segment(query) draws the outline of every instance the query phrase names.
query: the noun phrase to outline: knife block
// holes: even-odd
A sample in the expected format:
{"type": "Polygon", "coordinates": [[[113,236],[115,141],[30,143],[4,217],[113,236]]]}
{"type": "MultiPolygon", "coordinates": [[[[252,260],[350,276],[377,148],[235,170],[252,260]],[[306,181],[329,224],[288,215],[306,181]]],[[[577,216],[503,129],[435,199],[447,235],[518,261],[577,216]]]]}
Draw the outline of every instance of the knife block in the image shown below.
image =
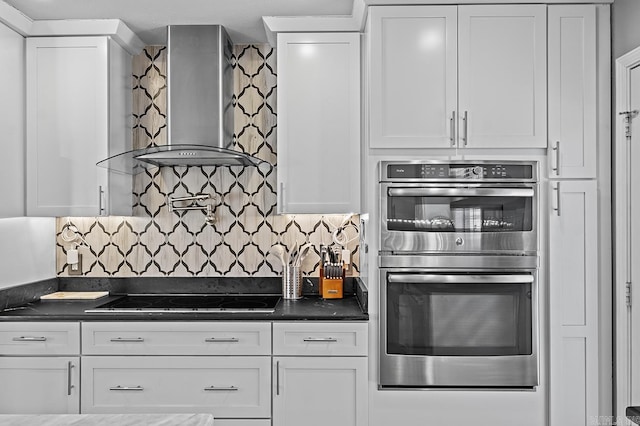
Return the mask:
{"type": "Polygon", "coordinates": [[[333,279],[321,278],[321,283],[320,287],[322,287],[321,294],[324,299],[338,299],[343,298],[343,292],[344,282],[342,278],[337,279],[333,279]]]}

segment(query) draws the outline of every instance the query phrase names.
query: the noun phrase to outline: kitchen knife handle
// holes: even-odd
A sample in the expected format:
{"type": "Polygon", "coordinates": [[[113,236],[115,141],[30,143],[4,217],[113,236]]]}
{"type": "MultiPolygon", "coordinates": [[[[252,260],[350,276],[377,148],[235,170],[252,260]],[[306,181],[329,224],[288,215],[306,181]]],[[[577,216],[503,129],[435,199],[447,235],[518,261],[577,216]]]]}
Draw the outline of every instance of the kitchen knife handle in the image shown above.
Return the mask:
{"type": "Polygon", "coordinates": [[[111,342],[121,342],[119,343],[126,342],[124,343],[130,342],[137,343],[144,342],[144,338],[140,337],[130,338],[117,337],[115,338],[110,339],[111,342]]]}
{"type": "Polygon", "coordinates": [[[71,395],[72,389],[74,386],[72,383],[72,368],[74,368],[73,362],[69,361],[67,367],[67,377],[68,381],[67,394],[69,396],[71,395]]]}
{"type": "Polygon", "coordinates": [[[15,337],[11,340],[21,342],[43,342],[47,340],[47,338],[43,336],[18,336],[20,337],[15,337]]]}
{"type": "Polygon", "coordinates": [[[227,387],[219,386],[220,387],[214,386],[204,387],[204,391],[238,391],[239,389],[238,387],[232,386],[225,386],[227,387]]]}
{"type": "Polygon", "coordinates": [[[227,338],[218,338],[212,337],[210,338],[205,338],[205,342],[210,343],[210,342],[217,343],[238,343],[239,339],[235,337],[227,338]]]}
{"type": "Polygon", "coordinates": [[[143,391],[144,389],[145,388],[139,385],[137,386],[124,386],[118,385],[114,387],[110,387],[109,390],[114,391],[143,391]]]}
{"type": "Polygon", "coordinates": [[[556,193],[556,205],[553,209],[558,217],[561,216],[561,205],[560,182],[557,182],[555,187],[553,189],[556,193]]]}
{"type": "Polygon", "coordinates": [[[302,340],[305,342],[337,342],[337,339],[332,337],[327,337],[319,338],[309,337],[302,340]]]}
{"type": "Polygon", "coordinates": [[[451,145],[452,147],[456,145],[455,138],[455,128],[456,112],[452,110],[452,114],[450,120],[450,139],[451,145]]]}
{"type": "Polygon", "coordinates": [[[560,175],[560,141],[556,141],[555,145],[552,149],[552,151],[555,151],[555,156],[554,154],[555,160],[555,167],[552,167],[552,171],[555,172],[555,175],[558,176],[560,175]]]}

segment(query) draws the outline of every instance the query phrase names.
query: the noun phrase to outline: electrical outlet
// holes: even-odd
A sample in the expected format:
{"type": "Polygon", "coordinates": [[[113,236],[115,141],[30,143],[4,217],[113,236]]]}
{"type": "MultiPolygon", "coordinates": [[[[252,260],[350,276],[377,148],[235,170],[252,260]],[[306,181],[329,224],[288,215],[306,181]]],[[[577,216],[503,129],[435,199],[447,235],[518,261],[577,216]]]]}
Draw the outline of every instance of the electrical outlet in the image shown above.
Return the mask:
{"type": "Polygon", "coordinates": [[[68,264],[68,274],[71,275],[82,275],[82,255],[78,253],[78,259],[77,263],[72,264],[68,264]]]}

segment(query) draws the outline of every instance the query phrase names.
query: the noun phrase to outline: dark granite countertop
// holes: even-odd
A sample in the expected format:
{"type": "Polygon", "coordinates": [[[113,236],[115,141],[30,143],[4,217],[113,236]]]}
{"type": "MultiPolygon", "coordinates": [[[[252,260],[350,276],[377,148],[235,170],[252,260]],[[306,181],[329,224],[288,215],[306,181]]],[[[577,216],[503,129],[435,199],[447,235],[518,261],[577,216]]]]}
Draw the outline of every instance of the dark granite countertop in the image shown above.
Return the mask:
{"type": "Polygon", "coordinates": [[[158,293],[257,294],[279,294],[281,282],[279,278],[218,278],[214,279],[200,278],[107,278],[61,278],[16,287],[0,291],[0,321],[79,321],[148,320],[200,320],[289,321],[325,320],[338,321],[368,321],[367,301],[368,295],[366,287],[359,278],[355,278],[345,281],[345,298],[324,300],[317,293],[317,279],[305,279],[304,298],[297,300],[279,300],[274,313],[214,313],[210,312],[182,313],[146,313],[142,314],[102,313],[85,313],[86,309],[94,308],[127,293],[150,294],[158,293]],[[58,291],[97,291],[106,290],[111,292],[111,296],[91,301],[39,301],[40,295],[58,291]]]}

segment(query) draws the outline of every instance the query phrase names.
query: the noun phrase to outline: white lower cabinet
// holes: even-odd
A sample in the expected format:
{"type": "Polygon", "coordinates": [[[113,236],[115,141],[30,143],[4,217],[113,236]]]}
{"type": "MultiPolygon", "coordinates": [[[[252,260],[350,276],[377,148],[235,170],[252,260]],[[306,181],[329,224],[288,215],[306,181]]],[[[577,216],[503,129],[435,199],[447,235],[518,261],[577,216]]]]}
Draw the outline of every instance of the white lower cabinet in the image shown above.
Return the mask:
{"type": "Polygon", "coordinates": [[[367,422],[367,357],[274,357],[273,426],[296,426],[300,425],[311,426],[365,426],[367,422]]]}
{"type": "Polygon", "coordinates": [[[82,388],[82,413],[207,412],[222,418],[229,417],[270,418],[270,357],[235,357],[107,356],[83,357],[82,388]]]}
{"type": "Polygon", "coordinates": [[[366,426],[368,422],[368,395],[367,391],[368,373],[367,349],[368,345],[368,324],[351,322],[295,322],[291,323],[274,323],[273,328],[274,341],[273,348],[273,426],[295,426],[299,425],[312,426],[366,426]]]}
{"type": "Polygon", "coordinates": [[[15,357],[0,357],[0,414],[79,414],[79,357],[15,357]]]}
{"type": "Polygon", "coordinates": [[[0,328],[0,414],[79,414],[80,340],[79,331],[80,327],[77,322],[4,322],[0,328]]]}

